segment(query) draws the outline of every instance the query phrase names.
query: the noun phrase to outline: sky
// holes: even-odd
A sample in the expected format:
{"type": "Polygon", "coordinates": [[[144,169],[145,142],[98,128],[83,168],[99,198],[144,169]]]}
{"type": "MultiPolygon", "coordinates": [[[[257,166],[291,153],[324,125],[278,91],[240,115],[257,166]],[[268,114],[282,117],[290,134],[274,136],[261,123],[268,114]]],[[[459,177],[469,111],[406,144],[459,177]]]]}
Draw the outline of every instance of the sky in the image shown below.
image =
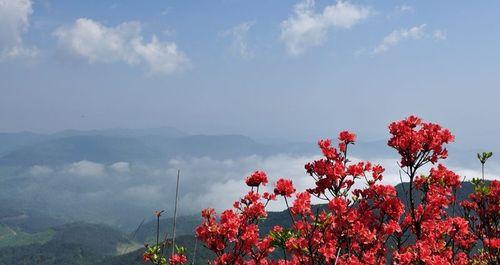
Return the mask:
{"type": "Polygon", "coordinates": [[[257,138],[308,141],[335,135],[340,130],[347,129],[357,132],[364,141],[387,138],[387,123],[415,114],[449,128],[455,133],[460,144],[467,147],[499,146],[497,136],[500,132],[498,100],[500,96],[500,1],[375,1],[293,0],[255,1],[231,0],[196,1],[187,0],[110,1],[0,0],[0,132],[24,131],[51,132],[67,129],[146,128],[170,126],[192,133],[217,134],[242,134],[257,138]]]}

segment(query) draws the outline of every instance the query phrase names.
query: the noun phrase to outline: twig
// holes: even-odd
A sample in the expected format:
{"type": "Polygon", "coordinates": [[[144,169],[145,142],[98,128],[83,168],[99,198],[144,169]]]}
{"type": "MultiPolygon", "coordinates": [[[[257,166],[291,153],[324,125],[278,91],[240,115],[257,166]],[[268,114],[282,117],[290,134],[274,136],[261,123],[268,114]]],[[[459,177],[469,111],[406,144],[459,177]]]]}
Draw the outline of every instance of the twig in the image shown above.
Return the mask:
{"type": "Polygon", "coordinates": [[[172,243],[172,255],[176,254],[175,253],[175,246],[176,228],[176,219],[177,215],[178,197],[179,184],[180,172],[180,168],[177,173],[177,180],[176,187],[175,202],[174,211],[173,224],[172,243]]]}
{"type": "Polygon", "coordinates": [[[195,237],[195,243],[193,253],[192,261],[192,265],[195,265],[196,261],[196,256],[198,241],[195,237]]]}
{"type": "MultiPolygon", "coordinates": [[[[133,236],[129,239],[132,241],[135,240],[135,237],[139,230],[142,226],[146,219],[147,218],[143,218],[142,222],[140,223],[132,235],[133,236]]],[[[128,244],[125,249],[122,253],[122,254],[126,254],[128,250],[129,246],[128,244]]]]}

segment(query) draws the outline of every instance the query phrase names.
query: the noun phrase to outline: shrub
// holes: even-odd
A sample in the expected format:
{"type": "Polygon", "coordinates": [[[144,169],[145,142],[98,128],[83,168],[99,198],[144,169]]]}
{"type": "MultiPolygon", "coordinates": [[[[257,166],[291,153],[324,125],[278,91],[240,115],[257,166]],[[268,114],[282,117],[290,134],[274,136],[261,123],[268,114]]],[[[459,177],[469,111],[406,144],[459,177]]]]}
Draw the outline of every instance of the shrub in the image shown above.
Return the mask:
{"type": "MultiPolygon", "coordinates": [[[[245,179],[250,191],[230,208],[218,215],[210,208],[202,211],[203,222],[196,228],[196,236],[216,257],[210,264],[413,264],[499,264],[499,198],[500,182],[494,181],[474,180],[475,190],[468,200],[461,202],[464,212],[463,216],[450,215],[445,210],[456,203],[455,192],[462,184],[459,176],[439,162],[448,156],[446,145],[453,142],[454,138],[450,131],[437,124],[423,122],[419,117],[411,116],[403,120],[391,123],[389,129],[391,136],[387,144],[396,150],[400,157],[399,165],[409,183],[404,195],[399,197],[394,186],[382,184],[384,167],[366,161],[356,162],[349,160],[348,149],[356,142],[356,135],[345,130],[339,134],[337,146],[333,146],[331,140],[327,139],[317,142],[324,158],[305,164],[306,173],[316,182],[314,186],[304,191],[297,192],[291,180],[280,179],[274,184],[274,193],[260,192],[260,188],[268,183],[267,174],[258,170],[245,179]],[[260,235],[258,222],[267,217],[266,207],[269,201],[284,199],[290,218],[290,227],[275,226],[269,233],[260,235]],[[326,207],[311,207],[311,196],[324,200],[326,207]],[[477,242],[483,249],[476,253],[471,253],[477,242]],[[364,188],[355,188],[354,183],[364,183],[364,188]],[[424,171],[424,165],[431,165],[430,171],[424,171]],[[288,203],[291,197],[295,198],[292,204],[288,203]]],[[[484,164],[491,154],[486,153],[479,157],[484,170],[484,164]]]]}

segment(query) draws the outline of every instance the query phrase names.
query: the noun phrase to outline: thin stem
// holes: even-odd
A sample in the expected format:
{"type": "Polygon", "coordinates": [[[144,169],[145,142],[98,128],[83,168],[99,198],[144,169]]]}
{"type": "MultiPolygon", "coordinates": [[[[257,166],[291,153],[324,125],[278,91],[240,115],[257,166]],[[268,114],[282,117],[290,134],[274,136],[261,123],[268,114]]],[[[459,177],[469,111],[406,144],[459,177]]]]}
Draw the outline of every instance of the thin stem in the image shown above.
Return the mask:
{"type": "MultiPolygon", "coordinates": [[[[146,219],[147,218],[143,218],[143,219],[136,229],[132,235],[130,239],[132,241],[134,241],[137,233],[142,226],[146,219]]],[[[123,252],[121,253],[124,254],[128,253],[128,251],[129,245],[127,245],[127,246],[123,252]]]]}
{"type": "Polygon", "coordinates": [[[295,221],[290,209],[286,196],[284,196],[285,202],[287,207],[287,211],[288,211],[290,217],[293,224],[294,225],[295,225],[295,221]]]}
{"type": "Polygon", "coordinates": [[[484,167],[485,163],[481,163],[482,173],[482,179],[484,182],[484,167]]]}
{"type": "Polygon", "coordinates": [[[178,170],[176,188],[175,201],[174,212],[173,225],[172,244],[172,257],[175,253],[175,249],[176,225],[177,210],[178,202],[179,181],[180,175],[180,170],[178,170]]]}
{"type": "Polygon", "coordinates": [[[199,240],[195,239],[195,242],[193,254],[192,260],[193,258],[192,265],[195,265],[196,261],[196,256],[198,241],[199,240]]]}
{"type": "Polygon", "coordinates": [[[160,215],[157,215],[157,219],[156,234],[156,246],[158,246],[159,242],[159,233],[160,219],[160,215]]]}
{"type": "Polygon", "coordinates": [[[335,261],[334,265],[336,265],[340,255],[341,248],[339,246],[339,249],[338,249],[335,261]]]}

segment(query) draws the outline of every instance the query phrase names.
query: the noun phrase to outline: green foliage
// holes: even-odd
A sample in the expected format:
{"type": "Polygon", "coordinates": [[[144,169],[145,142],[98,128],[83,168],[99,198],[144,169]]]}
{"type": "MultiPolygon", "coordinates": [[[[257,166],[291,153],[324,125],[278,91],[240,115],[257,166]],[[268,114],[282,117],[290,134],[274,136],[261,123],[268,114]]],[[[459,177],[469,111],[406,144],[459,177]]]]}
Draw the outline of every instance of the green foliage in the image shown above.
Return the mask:
{"type": "Polygon", "coordinates": [[[164,249],[162,244],[152,246],[148,246],[144,254],[145,258],[146,256],[148,257],[147,261],[148,261],[155,265],[166,265],[167,263],[167,259],[163,253],[164,251],[163,252],[164,249]]]}
{"type": "Polygon", "coordinates": [[[175,251],[176,253],[181,255],[185,255],[186,251],[186,250],[183,246],[175,245],[175,251]]]}
{"type": "Polygon", "coordinates": [[[491,152],[484,152],[480,153],[477,153],[477,156],[478,160],[482,163],[480,164],[485,164],[487,160],[491,157],[492,157],[493,153],[491,152]]]}
{"type": "Polygon", "coordinates": [[[482,179],[477,178],[473,178],[471,182],[474,186],[474,191],[481,194],[485,195],[489,195],[490,193],[490,187],[489,182],[487,182],[482,179]]]}
{"type": "Polygon", "coordinates": [[[285,244],[290,238],[297,237],[297,235],[290,229],[284,229],[280,231],[272,231],[268,234],[272,237],[271,245],[275,247],[285,248],[285,244]]]}

